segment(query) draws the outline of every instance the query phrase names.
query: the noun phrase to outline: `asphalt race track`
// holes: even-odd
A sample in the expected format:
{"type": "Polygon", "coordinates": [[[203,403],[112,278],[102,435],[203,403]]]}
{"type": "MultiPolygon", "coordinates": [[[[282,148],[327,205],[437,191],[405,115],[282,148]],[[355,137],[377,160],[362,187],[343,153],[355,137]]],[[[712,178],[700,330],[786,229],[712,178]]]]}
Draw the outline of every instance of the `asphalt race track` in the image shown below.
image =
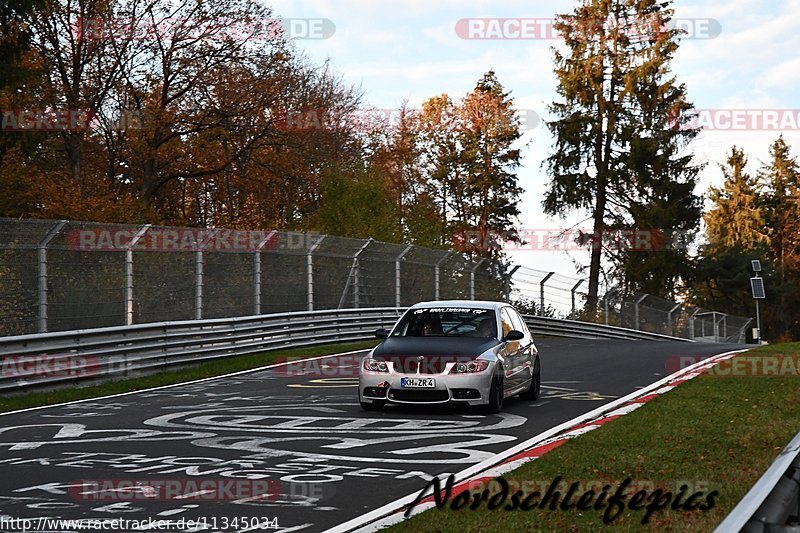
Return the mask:
{"type": "MultiPolygon", "coordinates": [[[[268,522],[284,531],[323,531],[421,489],[433,475],[458,472],[541,432],[675,372],[678,356],[715,354],[743,348],[739,345],[609,340],[543,339],[536,341],[542,358],[543,395],[536,403],[510,399],[501,415],[486,415],[460,408],[388,408],[380,413],[364,413],[357,404],[354,356],[322,359],[303,367],[304,376],[277,368],[121,396],[3,415],[0,419],[0,518],[37,518],[173,520],[171,531],[243,531],[268,522]],[[268,484],[270,497],[252,497],[248,490],[268,484]],[[206,516],[205,525],[189,527],[179,519],[194,520],[206,516]],[[208,486],[221,487],[217,493],[208,486]]],[[[140,531],[157,530],[144,525],[140,531]]]]}

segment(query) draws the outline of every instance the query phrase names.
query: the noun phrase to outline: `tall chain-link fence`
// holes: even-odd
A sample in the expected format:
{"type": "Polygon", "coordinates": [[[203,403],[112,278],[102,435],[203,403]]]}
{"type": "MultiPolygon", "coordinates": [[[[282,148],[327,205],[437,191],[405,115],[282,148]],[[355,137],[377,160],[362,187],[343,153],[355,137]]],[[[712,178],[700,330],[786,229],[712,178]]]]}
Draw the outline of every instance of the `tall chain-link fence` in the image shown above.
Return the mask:
{"type": "Polygon", "coordinates": [[[472,262],[456,252],[307,233],[120,225],[60,221],[0,219],[0,336],[154,322],[254,315],[281,312],[360,307],[407,306],[424,299],[503,299],[504,283],[485,261],[472,262]]]}
{"type": "Polygon", "coordinates": [[[155,322],[241,316],[294,311],[395,306],[404,307],[423,300],[444,299],[513,300],[525,313],[592,321],[687,338],[721,342],[745,342],[752,319],[691,307],[642,294],[622,296],[613,290],[601,297],[599,313],[585,312],[587,282],[581,279],[525,267],[511,267],[505,278],[487,261],[471,261],[458,252],[307,233],[123,225],[60,221],[0,219],[0,336],[155,322]]]}
{"type": "Polygon", "coordinates": [[[568,318],[602,323],[700,341],[736,343],[753,342],[752,329],[755,325],[753,318],[735,316],[717,311],[699,308],[641,293],[625,295],[619,291],[612,289],[600,294],[597,313],[590,313],[585,310],[587,280],[525,267],[513,271],[511,298],[517,306],[531,313],[559,318],[568,318]]]}

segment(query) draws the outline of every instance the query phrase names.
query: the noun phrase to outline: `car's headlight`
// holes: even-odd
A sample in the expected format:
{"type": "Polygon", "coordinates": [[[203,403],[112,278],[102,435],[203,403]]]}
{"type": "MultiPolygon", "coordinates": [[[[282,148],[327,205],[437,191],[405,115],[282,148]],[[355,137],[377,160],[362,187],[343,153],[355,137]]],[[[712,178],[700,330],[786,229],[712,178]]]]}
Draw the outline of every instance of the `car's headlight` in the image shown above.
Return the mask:
{"type": "Polygon", "coordinates": [[[364,360],[363,366],[364,370],[375,372],[388,372],[388,366],[386,362],[368,358],[364,360]]]}
{"type": "Polygon", "coordinates": [[[458,363],[453,366],[451,370],[451,374],[456,374],[477,373],[485,371],[489,365],[489,361],[480,359],[464,363],[458,363]]]}

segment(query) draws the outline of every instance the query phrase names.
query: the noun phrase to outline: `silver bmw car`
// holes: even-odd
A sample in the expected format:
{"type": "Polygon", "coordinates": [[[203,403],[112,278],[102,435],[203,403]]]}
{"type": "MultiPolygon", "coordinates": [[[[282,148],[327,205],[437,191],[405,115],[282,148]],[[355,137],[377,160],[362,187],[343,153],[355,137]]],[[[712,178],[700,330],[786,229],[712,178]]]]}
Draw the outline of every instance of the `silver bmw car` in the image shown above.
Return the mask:
{"type": "Polygon", "coordinates": [[[418,303],[407,310],[391,330],[378,329],[375,336],[384,340],[363,359],[359,368],[359,401],[364,410],[379,410],[388,403],[403,404],[437,404],[456,402],[483,407],[490,412],[500,412],[505,399],[518,394],[526,401],[539,398],[541,368],[538,351],[527,327],[518,312],[508,304],[499,302],[457,300],[418,303]]]}

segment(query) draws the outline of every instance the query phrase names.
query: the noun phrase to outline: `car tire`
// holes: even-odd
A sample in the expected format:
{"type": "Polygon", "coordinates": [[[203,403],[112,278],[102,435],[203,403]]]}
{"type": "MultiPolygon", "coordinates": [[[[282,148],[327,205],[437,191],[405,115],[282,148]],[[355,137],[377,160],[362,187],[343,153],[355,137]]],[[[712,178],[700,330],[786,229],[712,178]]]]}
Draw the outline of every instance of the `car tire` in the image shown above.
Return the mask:
{"type": "Polygon", "coordinates": [[[379,411],[383,409],[385,402],[383,401],[363,402],[363,400],[360,404],[361,408],[366,411],[379,411]]]}
{"type": "Polygon", "coordinates": [[[504,400],[503,375],[502,368],[500,368],[493,378],[489,393],[489,402],[486,408],[486,412],[494,414],[499,413],[502,411],[504,400]]]}
{"type": "Polygon", "coordinates": [[[519,394],[520,399],[526,401],[537,401],[540,395],[541,383],[541,372],[539,358],[537,357],[534,364],[534,369],[529,389],[519,394]]]}

